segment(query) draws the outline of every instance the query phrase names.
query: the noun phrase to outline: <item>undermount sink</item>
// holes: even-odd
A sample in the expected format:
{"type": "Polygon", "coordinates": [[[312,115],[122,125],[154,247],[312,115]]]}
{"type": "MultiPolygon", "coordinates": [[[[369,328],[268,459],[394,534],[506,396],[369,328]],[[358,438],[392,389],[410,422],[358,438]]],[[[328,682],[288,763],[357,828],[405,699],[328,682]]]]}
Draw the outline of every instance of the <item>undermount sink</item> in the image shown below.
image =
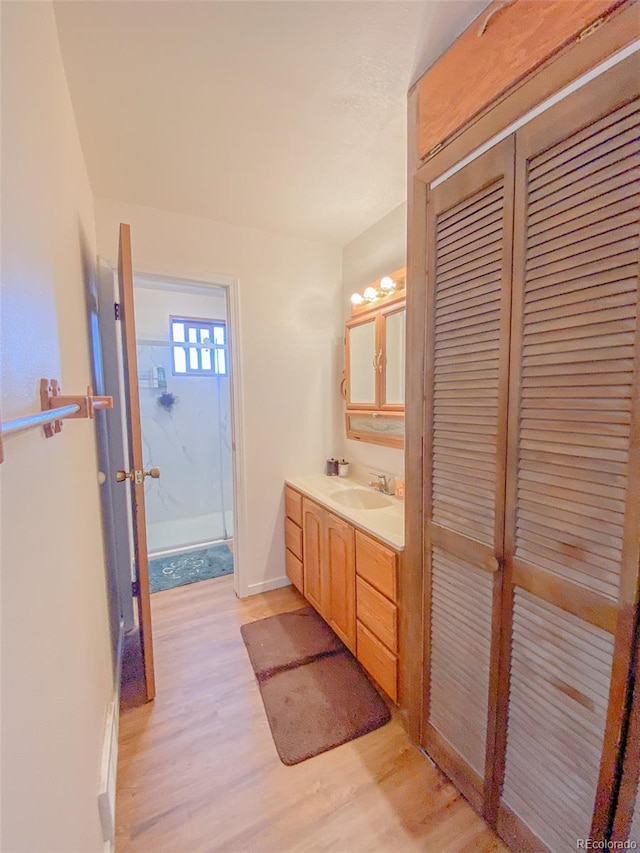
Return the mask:
{"type": "Polygon", "coordinates": [[[378,492],[366,490],[368,489],[354,487],[333,493],[330,496],[332,500],[344,506],[356,509],[376,509],[391,506],[393,502],[386,496],[378,492]]]}

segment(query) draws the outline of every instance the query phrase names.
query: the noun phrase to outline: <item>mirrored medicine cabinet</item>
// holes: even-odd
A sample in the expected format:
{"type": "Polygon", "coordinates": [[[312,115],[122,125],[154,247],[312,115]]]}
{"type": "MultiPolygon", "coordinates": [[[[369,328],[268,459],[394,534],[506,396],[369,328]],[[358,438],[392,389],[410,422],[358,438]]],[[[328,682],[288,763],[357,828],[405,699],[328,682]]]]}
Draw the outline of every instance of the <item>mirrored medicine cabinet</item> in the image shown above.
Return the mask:
{"type": "Polygon", "coordinates": [[[360,297],[352,307],[352,316],[345,327],[345,363],[346,431],[349,438],[401,448],[404,444],[405,354],[406,338],[405,269],[396,272],[365,288],[362,294],[354,294],[353,300],[360,297]]]}

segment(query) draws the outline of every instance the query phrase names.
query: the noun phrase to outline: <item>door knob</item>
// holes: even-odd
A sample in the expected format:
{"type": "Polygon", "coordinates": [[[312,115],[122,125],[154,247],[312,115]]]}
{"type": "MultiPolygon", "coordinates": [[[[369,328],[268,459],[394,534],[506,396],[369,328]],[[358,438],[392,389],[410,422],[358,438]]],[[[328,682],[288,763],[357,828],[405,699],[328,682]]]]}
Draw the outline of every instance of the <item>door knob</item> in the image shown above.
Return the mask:
{"type": "Polygon", "coordinates": [[[138,484],[142,483],[145,477],[150,477],[157,480],[160,476],[160,468],[154,467],[146,471],[135,470],[133,471],[128,471],[118,470],[116,473],[116,482],[124,482],[127,478],[138,484]]]}

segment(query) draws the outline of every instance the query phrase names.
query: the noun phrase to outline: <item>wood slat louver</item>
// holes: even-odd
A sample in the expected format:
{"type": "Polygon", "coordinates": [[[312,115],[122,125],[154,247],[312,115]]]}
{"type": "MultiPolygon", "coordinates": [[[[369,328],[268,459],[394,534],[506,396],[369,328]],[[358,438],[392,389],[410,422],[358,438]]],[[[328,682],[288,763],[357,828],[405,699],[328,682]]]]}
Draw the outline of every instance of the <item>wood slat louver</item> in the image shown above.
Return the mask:
{"type": "Polygon", "coordinates": [[[484,776],[489,680],[491,635],[492,579],[490,574],[470,567],[434,546],[432,554],[432,596],[430,662],[431,683],[430,692],[430,723],[455,749],[480,777],[484,776]]]}
{"type": "Polygon", "coordinates": [[[515,595],[512,642],[512,657],[506,766],[502,800],[551,850],[560,852],[575,849],[576,839],[589,837],[605,728],[614,637],[609,633],[517,588],[515,595]]]}
{"type": "Polygon", "coordinates": [[[437,524],[490,545],[494,542],[497,415],[504,195],[504,181],[499,179],[437,217],[436,234],[435,353],[434,361],[432,519],[437,524]]]}
{"type": "Polygon", "coordinates": [[[527,173],[527,232],[524,263],[524,296],[521,358],[519,455],[515,559],[558,576],[616,602],[618,597],[624,532],[632,398],[635,380],[633,352],[636,331],[640,173],[637,140],[640,129],[638,103],[634,100],[530,160],[527,173]],[[555,224],[560,216],[563,222],[561,233],[555,224]],[[590,206],[585,213],[585,192],[590,206]]]}
{"type": "Polygon", "coordinates": [[[499,656],[499,605],[504,515],[504,478],[506,435],[514,154],[513,141],[506,141],[488,152],[430,195],[430,209],[434,227],[430,251],[429,325],[427,358],[429,437],[424,451],[429,466],[426,605],[427,657],[427,696],[423,711],[423,744],[478,808],[483,808],[487,768],[492,762],[495,707],[491,699],[491,681],[499,656]]]}
{"type": "Polygon", "coordinates": [[[640,253],[640,105],[637,95],[637,74],[629,60],[626,73],[617,68],[520,130],[516,136],[516,174],[514,216],[514,254],[505,540],[505,594],[502,670],[510,683],[500,714],[507,724],[506,736],[498,734],[498,753],[504,761],[499,830],[512,843],[541,843],[554,853],[574,848],[578,838],[603,839],[608,830],[624,714],[626,682],[630,666],[638,569],[638,317],[638,264],[640,253]]]}

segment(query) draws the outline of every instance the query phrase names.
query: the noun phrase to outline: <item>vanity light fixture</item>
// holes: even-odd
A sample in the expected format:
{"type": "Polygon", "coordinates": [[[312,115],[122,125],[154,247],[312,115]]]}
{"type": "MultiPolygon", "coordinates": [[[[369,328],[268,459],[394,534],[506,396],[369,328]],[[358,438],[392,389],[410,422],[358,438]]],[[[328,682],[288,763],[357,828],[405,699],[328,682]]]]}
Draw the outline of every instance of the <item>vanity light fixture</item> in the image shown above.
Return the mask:
{"type": "Polygon", "coordinates": [[[372,303],[380,299],[390,297],[394,291],[404,288],[404,278],[395,279],[390,276],[384,276],[375,287],[372,285],[367,287],[361,292],[358,291],[353,293],[350,298],[351,303],[355,306],[361,306],[364,304],[372,303]]]}

